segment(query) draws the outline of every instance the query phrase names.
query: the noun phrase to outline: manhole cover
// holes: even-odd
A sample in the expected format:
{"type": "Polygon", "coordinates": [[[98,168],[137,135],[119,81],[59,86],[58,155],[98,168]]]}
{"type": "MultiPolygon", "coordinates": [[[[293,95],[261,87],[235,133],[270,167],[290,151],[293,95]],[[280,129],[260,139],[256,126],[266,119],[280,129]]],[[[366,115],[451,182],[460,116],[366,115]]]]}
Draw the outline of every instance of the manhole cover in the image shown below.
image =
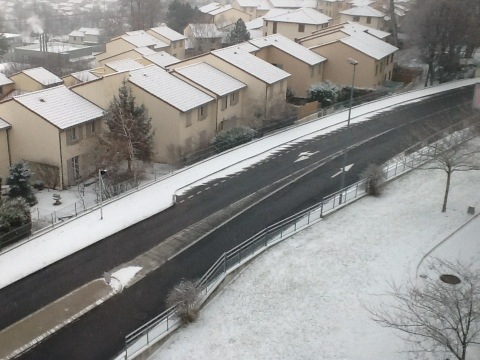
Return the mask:
{"type": "Polygon", "coordinates": [[[457,276],[449,274],[444,274],[440,275],[440,280],[444,282],[445,283],[455,285],[460,283],[461,281],[457,276]]]}

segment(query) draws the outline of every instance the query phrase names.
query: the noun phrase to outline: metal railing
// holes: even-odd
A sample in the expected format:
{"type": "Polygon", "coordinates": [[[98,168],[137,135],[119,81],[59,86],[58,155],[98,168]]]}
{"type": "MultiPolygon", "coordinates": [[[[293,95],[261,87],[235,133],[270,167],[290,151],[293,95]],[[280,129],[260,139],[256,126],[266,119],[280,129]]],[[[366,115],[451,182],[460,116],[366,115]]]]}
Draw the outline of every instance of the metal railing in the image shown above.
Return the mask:
{"type": "MultiPolygon", "coordinates": [[[[197,283],[200,290],[201,298],[200,302],[204,301],[226,277],[230,273],[267,249],[301,230],[318,222],[326,215],[365,195],[365,181],[362,180],[324,198],[321,202],[276,223],[266,228],[237,246],[226,252],[212,265],[197,283]]],[[[124,352],[118,356],[116,360],[125,359],[132,359],[146,349],[180,326],[181,322],[173,306],[128,335],[125,340],[126,347],[124,352]]],[[[437,147],[431,145],[436,143],[432,142],[417,151],[404,151],[405,155],[400,159],[397,157],[382,167],[385,180],[390,180],[410,170],[418,167],[431,159],[435,155],[437,147]]],[[[472,130],[474,125],[471,126],[448,135],[447,139],[455,138],[457,143],[461,141],[467,141],[478,134],[472,130]]],[[[434,139],[436,135],[430,137],[434,139]]],[[[440,139],[437,143],[444,140],[440,139]]]]}

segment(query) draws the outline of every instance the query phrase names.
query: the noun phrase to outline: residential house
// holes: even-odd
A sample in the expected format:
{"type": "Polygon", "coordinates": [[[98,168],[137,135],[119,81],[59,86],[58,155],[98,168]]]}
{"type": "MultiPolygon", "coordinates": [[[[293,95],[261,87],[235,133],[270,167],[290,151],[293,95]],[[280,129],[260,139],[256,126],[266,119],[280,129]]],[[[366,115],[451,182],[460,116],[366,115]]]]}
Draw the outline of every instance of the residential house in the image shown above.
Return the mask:
{"type": "Polygon", "coordinates": [[[62,78],[63,81],[65,86],[70,87],[79,84],[95,80],[99,79],[98,78],[98,76],[94,74],[90,71],[89,70],[85,70],[83,71],[75,72],[63,77],[62,78]]]}
{"type": "Polygon", "coordinates": [[[2,73],[0,73],[0,100],[14,90],[15,85],[14,81],[10,79],[5,75],[2,73]]]}
{"type": "Polygon", "coordinates": [[[189,57],[222,48],[222,39],[225,34],[218,30],[216,25],[212,23],[206,24],[188,24],[184,30],[184,34],[188,40],[188,51],[189,57]]]}
{"type": "Polygon", "coordinates": [[[349,22],[347,21],[357,22],[364,25],[378,29],[382,29],[384,25],[384,20],[385,14],[369,6],[362,6],[360,7],[353,7],[349,9],[340,12],[340,22],[349,22]]]}
{"type": "Polygon", "coordinates": [[[323,66],[326,61],[326,58],[287,38],[279,34],[275,34],[264,37],[250,40],[249,42],[260,49],[254,53],[256,56],[291,74],[287,81],[288,88],[298,97],[307,97],[309,86],[319,83],[323,81],[323,66]]]}
{"type": "Polygon", "coordinates": [[[163,51],[155,51],[147,47],[139,47],[137,48],[133,48],[120,53],[115,54],[111,56],[102,58],[101,60],[97,62],[99,66],[103,66],[105,63],[119,60],[128,59],[138,59],[143,57],[147,55],[150,55],[162,52],[163,51]]]}
{"type": "Polygon", "coordinates": [[[275,8],[289,9],[310,8],[316,8],[317,6],[317,0],[268,0],[272,7],[275,8]]]}
{"type": "Polygon", "coordinates": [[[16,90],[29,91],[36,91],[48,88],[57,86],[63,84],[62,79],[42,67],[38,67],[21,71],[9,77],[15,84],[14,87],[16,90]]]}
{"type": "Polygon", "coordinates": [[[154,64],[162,68],[165,68],[170,65],[180,62],[181,61],[177,58],[165,52],[159,52],[152,54],[148,55],[144,55],[143,57],[145,61],[145,65],[152,64],[154,64]]]}
{"type": "Polygon", "coordinates": [[[331,23],[335,23],[340,21],[340,12],[347,9],[347,5],[344,0],[318,0],[316,9],[320,12],[332,18],[331,23]]]}
{"type": "Polygon", "coordinates": [[[5,184],[5,180],[9,174],[9,169],[11,165],[10,153],[9,140],[9,132],[12,126],[0,117],[0,178],[3,179],[3,184],[5,184]]]}
{"type": "Polygon", "coordinates": [[[95,45],[99,44],[100,40],[100,29],[96,28],[87,28],[83,27],[73,31],[69,34],[69,38],[68,42],[73,44],[88,45],[95,45]]]}
{"type": "Polygon", "coordinates": [[[156,65],[150,65],[142,69],[131,71],[128,82],[137,102],[146,106],[152,119],[152,126],[155,131],[154,141],[155,147],[154,161],[171,162],[181,156],[191,153],[207,145],[210,139],[214,136],[216,129],[216,99],[198,88],[193,86],[156,65]]]}
{"type": "Polygon", "coordinates": [[[163,50],[166,52],[175,57],[179,59],[185,59],[185,43],[186,37],[183,35],[170,28],[164,24],[147,30],[147,33],[168,44],[170,48],[163,50]]]}
{"type": "Polygon", "coordinates": [[[272,7],[268,0],[233,0],[231,4],[233,8],[240,10],[245,13],[249,14],[253,20],[254,19],[260,17],[266,14],[272,7]]]}
{"type": "MultiPolygon", "coordinates": [[[[108,74],[116,72],[120,72],[129,71],[141,68],[145,67],[144,66],[143,64],[136,60],[130,59],[122,59],[124,60],[119,60],[111,62],[105,63],[104,68],[103,66],[104,71],[103,74],[108,74]]],[[[99,74],[99,73],[98,69],[94,74],[99,74]]]]}
{"type": "Polygon", "coordinates": [[[208,21],[215,24],[219,28],[225,28],[229,26],[233,26],[238,20],[238,19],[242,19],[245,23],[252,19],[252,15],[235,8],[231,5],[222,5],[218,3],[214,2],[199,8],[200,11],[204,13],[207,17],[208,21]]]}
{"type": "Polygon", "coordinates": [[[271,10],[268,14],[263,17],[264,21],[263,30],[265,36],[279,33],[292,40],[299,38],[312,33],[317,30],[327,27],[331,19],[330,17],[311,8],[302,8],[294,10],[287,10],[277,9],[271,10]]]}
{"type": "Polygon", "coordinates": [[[335,83],[347,85],[351,84],[351,65],[345,60],[351,58],[358,61],[355,83],[357,87],[372,87],[382,85],[383,82],[391,79],[393,71],[394,53],[399,49],[372,35],[368,31],[361,31],[354,25],[347,24],[342,27],[331,30],[327,28],[314,34],[305,37],[298,40],[299,43],[313,51],[327,58],[324,67],[324,79],[329,80],[335,83]]]}
{"type": "Polygon", "coordinates": [[[0,117],[6,121],[12,126],[8,134],[9,138],[11,162],[27,161],[34,172],[41,173],[39,169],[47,167],[55,170],[58,187],[64,187],[75,184],[79,179],[89,175],[93,170],[88,158],[94,136],[100,131],[100,122],[103,115],[103,110],[92,103],[61,85],[56,87],[16,96],[0,104],[0,117]]]}
{"type": "Polygon", "coordinates": [[[216,99],[216,123],[215,130],[216,132],[236,126],[240,124],[243,118],[243,109],[242,104],[244,100],[244,96],[246,84],[204,62],[201,62],[174,69],[171,73],[196,87],[200,87],[204,91],[216,99]]]}

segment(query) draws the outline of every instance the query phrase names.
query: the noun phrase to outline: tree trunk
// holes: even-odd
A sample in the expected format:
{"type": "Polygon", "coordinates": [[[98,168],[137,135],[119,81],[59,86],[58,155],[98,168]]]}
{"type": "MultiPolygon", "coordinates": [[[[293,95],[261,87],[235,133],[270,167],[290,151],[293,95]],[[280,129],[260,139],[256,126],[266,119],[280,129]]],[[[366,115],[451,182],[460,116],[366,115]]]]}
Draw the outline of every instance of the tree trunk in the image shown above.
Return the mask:
{"type": "Polygon", "coordinates": [[[452,172],[450,168],[448,168],[447,173],[447,179],[445,191],[443,204],[442,208],[442,212],[446,212],[447,203],[448,199],[449,190],[450,186],[451,174],[452,172]]]}

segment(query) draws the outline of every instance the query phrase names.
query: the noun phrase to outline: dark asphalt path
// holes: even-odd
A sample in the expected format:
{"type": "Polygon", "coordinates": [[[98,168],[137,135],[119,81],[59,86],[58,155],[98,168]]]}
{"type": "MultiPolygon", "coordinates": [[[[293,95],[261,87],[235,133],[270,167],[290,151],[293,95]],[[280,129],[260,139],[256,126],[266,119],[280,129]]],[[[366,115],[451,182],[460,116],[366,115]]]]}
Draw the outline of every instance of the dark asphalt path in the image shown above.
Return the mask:
{"type": "MultiPolygon", "coordinates": [[[[322,197],[337,190],[339,180],[330,178],[341,166],[339,158],[253,208],[184,253],[179,257],[114,298],[81,318],[26,354],[23,358],[42,359],[107,359],[122,349],[124,336],[163,310],[162,298],[171,286],[183,277],[190,278],[199,277],[224,252],[270,224],[319,201],[322,197]]],[[[0,291],[0,306],[2,326],[23,317],[40,306],[42,302],[47,303],[90,280],[99,277],[106,271],[130,259],[155,245],[166,237],[260,188],[298,169],[339,150],[343,147],[344,133],[338,132],[293,145],[271,157],[268,161],[230,177],[226,182],[217,184],[214,193],[206,191],[164,212],[133,226],[39,272],[0,291]],[[308,161],[294,163],[299,153],[306,151],[319,152],[308,161]],[[34,288],[35,298],[31,299],[34,288]]],[[[419,118],[435,110],[447,109],[459,103],[471,100],[473,88],[463,90],[436,97],[391,111],[376,115],[374,119],[352,127],[350,139],[353,143],[394,126],[419,118]]],[[[394,133],[390,133],[349,152],[349,163],[356,163],[347,177],[347,184],[356,181],[361,170],[371,162],[383,162],[403,149],[411,129],[404,127],[394,133]]],[[[434,119],[439,125],[452,121],[451,115],[434,119]]]]}

